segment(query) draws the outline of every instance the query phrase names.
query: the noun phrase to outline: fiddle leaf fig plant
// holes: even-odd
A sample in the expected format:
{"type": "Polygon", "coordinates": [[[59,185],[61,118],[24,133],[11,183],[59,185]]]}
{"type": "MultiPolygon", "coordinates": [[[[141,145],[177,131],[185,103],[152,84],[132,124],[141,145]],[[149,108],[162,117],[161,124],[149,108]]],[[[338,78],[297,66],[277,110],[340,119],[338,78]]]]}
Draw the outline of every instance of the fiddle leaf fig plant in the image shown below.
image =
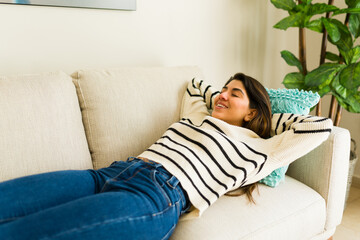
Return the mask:
{"type": "MultiPolygon", "coordinates": [[[[331,4],[334,0],[329,0],[329,4],[323,3],[313,3],[313,0],[271,0],[271,3],[277,8],[287,11],[289,15],[274,25],[274,28],[285,30],[291,27],[299,28],[299,33],[305,29],[317,32],[323,34],[322,50],[319,49],[320,59],[320,63],[318,67],[308,72],[306,68],[306,59],[299,57],[298,59],[292,52],[285,50],[280,53],[282,57],[288,65],[296,67],[298,71],[287,74],[282,83],[288,88],[294,88],[314,91],[318,92],[321,97],[327,94],[331,94],[343,108],[350,112],[360,113],[360,46],[355,44],[360,35],[360,0],[345,0],[347,8],[341,9],[331,4]],[[328,42],[336,46],[337,52],[326,52],[326,43],[328,42]],[[344,24],[335,17],[345,13],[345,19],[344,24]]],[[[305,50],[305,46],[300,42],[300,52],[305,50]]]]}

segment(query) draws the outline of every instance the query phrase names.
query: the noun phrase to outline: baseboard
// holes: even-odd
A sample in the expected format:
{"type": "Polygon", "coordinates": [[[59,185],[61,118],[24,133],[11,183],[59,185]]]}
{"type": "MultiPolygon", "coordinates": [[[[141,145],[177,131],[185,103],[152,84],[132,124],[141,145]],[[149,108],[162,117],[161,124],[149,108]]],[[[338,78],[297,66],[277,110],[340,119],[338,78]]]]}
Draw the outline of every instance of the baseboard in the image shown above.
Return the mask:
{"type": "Polygon", "coordinates": [[[354,176],[353,175],[352,184],[351,186],[358,188],[360,188],[360,177],[354,176]]]}

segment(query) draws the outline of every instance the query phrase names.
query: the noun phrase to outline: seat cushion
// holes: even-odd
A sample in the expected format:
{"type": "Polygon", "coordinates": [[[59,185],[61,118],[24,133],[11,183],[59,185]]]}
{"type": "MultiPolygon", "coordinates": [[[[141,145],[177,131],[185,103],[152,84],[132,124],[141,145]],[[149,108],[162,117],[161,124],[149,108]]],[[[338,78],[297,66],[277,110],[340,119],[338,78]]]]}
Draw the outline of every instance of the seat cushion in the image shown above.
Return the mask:
{"type": "Polygon", "coordinates": [[[179,120],[181,101],[188,82],[193,78],[202,76],[198,67],[125,67],[116,69],[100,70],[82,70],[73,74],[80,102],[88,141],[95,169],[108,166],[111,162],[125,160],[131,156],[137,156],[145,150],[159,138],[172,123],[179,120]]]}
{"type": "Polygon", "coordinates": [[[256,205],[250,204],[244,195],[237,197],[223,196],[208,209],[204,213],[200,218],[180,221],[171,239],[176,240],[198,239],[227,240],[239,239],[280,240],[298,240],[308,239],[323,232],[324,228],[326,214],[325,207],[325,201],[317,192],[293,178],[286,176],[285,181],[276,188],[272,188],[261,184],[259,186],[259,196],[255,189],[254,194],[256,205]]]}
{"type": "Polygon", "coordinates": [[[53,72],[55,73],[33,74],[10,76],[0,76],[0,181],[31,174],[57,170],[72,169],[83,169],[92,168],[91,159],[82,122],[80,109],[76,93],[75,87],[70,76],[62,72],[53,72]]]}

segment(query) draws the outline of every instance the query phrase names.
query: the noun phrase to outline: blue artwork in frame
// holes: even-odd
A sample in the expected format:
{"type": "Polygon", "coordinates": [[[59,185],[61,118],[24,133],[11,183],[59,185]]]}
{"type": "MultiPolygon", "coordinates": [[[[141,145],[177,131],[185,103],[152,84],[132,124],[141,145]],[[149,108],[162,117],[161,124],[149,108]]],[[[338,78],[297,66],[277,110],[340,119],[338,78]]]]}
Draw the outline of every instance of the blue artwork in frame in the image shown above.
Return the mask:
{"type": "Polygon", "coordinates": [[[125,10],[129,10],[133,11],[136,10],[136,0],[0,0],[0,4],[20,4],[24,5],[47,6],[67,7],[84,8],[92,8],[102,9],[125,10]]]}

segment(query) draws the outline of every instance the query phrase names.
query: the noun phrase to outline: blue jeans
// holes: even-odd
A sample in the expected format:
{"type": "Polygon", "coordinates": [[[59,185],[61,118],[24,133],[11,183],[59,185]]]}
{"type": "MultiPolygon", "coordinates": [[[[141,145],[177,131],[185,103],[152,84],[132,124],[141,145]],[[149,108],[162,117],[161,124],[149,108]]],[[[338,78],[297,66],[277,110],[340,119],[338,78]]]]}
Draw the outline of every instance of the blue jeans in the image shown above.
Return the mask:
{"type": "Polygon", "coordinates": [[[115,162],[109,167],[97,170],[72,170],[47,173],[29,176],[0,183],[0,239],[14,240],[19,239],[72,239],[102,240],[119,239],[168,239],[173,231],[181,214],[187,210],[189,203],[185,192],[180,185],[178,179],[170,174],[159,164],[152,162],[147,162],[134,158],[130,158],[125,162],[115,162]]]}

